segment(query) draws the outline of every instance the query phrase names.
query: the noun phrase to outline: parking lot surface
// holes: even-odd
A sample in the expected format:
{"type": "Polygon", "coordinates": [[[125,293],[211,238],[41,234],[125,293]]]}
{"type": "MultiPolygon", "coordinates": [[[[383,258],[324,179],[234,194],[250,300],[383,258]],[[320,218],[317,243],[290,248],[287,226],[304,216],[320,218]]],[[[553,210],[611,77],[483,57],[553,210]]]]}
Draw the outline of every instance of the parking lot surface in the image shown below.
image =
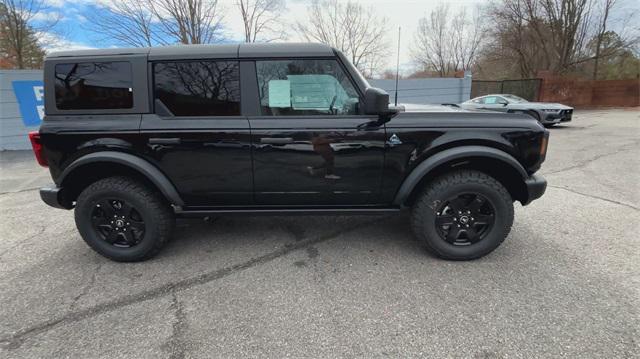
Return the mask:
{"type": "Polygon", "coordinates": [[[0,152],[0,356],[6,358],[43,357],[275,357],[585,357],[639,357],[640,348],[640,115],[636,110],[576,111],[573,122],[552,129],[548,157],[540,173],[550,181],[546,195],[525,208],[517,204],[513,230],[502,246],[484,258],[468,262],[447,262],[430,256],[411,236],[407,215],[391,216],[313,217],[223,217],[211,222],[192,220],[179,222],[174,240],[154,260],[132,264],[114,263],[94,253],[78,236],[71,211],[53,210],[40,201],[36,187],[51,181],[46,169],[38,168],[30,152],[0,152]]]}

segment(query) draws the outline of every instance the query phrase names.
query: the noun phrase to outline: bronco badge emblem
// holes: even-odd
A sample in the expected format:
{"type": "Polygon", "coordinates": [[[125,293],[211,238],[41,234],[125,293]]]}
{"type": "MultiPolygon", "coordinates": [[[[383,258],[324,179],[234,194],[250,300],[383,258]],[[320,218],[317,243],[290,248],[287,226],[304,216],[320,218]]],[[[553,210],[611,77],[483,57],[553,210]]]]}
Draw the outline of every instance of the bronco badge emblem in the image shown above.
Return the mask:
{"type": "Polygon", "coordinates": [[[402,144],[402,142],[399,137],[395,134],[393,134],[389,139],[387,142],[389,145],[393,146],[402,144]]]}

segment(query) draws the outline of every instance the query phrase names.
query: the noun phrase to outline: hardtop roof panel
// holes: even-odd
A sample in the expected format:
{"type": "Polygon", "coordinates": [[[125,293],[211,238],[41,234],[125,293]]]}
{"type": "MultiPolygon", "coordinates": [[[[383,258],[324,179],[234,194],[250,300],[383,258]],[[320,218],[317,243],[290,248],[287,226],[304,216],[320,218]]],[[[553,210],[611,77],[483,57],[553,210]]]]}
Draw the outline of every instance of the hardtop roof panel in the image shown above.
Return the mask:
{"type": "Polygon", "coordinates": [[[149,54],[149,60],[189,59],[210,58],[237,58],[238,54],[238,44],[218,44],[214,45],[206,44],[201,45],[180,45],[157,47],[151,48],[149,54]]]}
{"type": "Polygon", "coordinates": [[[315,57],[334,56],[333,49],[329,46],[323,44],[313,43],[245,43],[240,45],[239,50],[239,58],[245,58],[268,57],[298,57],[302,56],[315,57]]]}
{"type": "Polygon", "coordinates": [[[59,51],[53,52],[47,55],[46,58],[80,57],[101,56],[131,55],[144,55],[149,53],[150,48],[107,48],[105,49],[96,49],[74,50],[59,51]]]}
{"type": "Polygon", "coordinates": [[[52,59],[70,57],[89,57],[131,55],[148,55],[149,60],[191,59],[208,58],[258,58],[319,57],[334,56],[333,48],[324,44],[310,43],[244,43],[242,44],[218,44],[188,45],[179,45],[145,48],[117,48],[61,51],[51,53],[46,57],[52,59]]]}

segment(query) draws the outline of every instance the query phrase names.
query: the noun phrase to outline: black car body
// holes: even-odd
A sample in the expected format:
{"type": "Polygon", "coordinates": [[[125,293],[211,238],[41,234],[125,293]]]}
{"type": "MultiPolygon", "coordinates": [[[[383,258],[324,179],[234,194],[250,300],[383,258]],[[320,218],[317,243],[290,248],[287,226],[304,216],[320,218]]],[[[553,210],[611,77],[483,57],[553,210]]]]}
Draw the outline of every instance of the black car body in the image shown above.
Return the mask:
{"type": "MultiPolygon", "coordinates": [[[[527,204],[543,194],[547,182],[535,174],[545,159],[548,133],[539,123],[525,115],[465,112],[398,112],[389,108],[387,93],[371,87],[350,62],[338,50],[319,44],[242,44],[72,51],[50,54],[45,61],[45,117],[39,132],[32,134],[32,143],[41,164],[48,165],[55,184],[41,190],[42,199],[51,206],[72,209],[89,186],[110,177],[129,178],[156,193],[160,202],[170,205],[172,216],[206,216],[225,213],[365,213],[393,212],[413,206],[430,182],[453,171],[476,171],[490,176],[508,191],[511,200],[527,204]]],[[[88,243],[98,251],[116,260],[138,260],[144,257],[116,257],[88,243]]],[[[113,231],[106,226],[100,239],[113,231]]]]}

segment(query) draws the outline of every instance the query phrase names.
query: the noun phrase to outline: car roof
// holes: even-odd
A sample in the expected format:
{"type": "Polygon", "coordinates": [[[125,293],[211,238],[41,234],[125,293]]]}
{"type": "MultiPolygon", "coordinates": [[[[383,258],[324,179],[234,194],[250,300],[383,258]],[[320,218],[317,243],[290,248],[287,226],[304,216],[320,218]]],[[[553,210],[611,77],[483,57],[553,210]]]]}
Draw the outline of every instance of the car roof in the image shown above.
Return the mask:
{"type": "Polygon", "coordinates": [[[117,48],[59,51],[48,54],[46,58],[83,57],[115,56],[130,55],[148,55],[149,60],[157,60],[179,58],[243,58],[266,57],[318,57],[333,56],[335,50],[328,45],[315,43],[244,43],[240,44],[214,44],[192,45],[179,45],[156,47],[132,48],[117,48]]]}

